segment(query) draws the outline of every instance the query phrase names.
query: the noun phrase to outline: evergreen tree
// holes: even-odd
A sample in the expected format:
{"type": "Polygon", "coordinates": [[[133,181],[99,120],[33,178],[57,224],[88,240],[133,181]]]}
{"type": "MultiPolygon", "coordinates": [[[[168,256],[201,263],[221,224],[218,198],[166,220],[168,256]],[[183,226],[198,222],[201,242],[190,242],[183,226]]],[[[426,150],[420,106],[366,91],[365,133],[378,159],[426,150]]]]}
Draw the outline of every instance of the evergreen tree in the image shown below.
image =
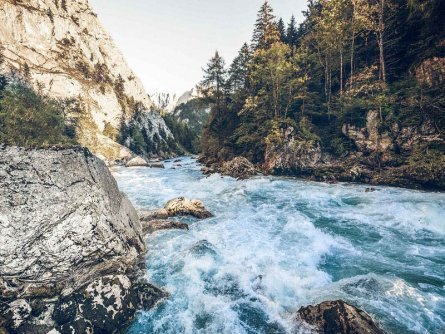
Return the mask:
{"type": "Polygon", "coordinates": [[[251,58],[251,53],[248,44],[244,43],[237,56],[234,60],[230,67],[229,72],[229,82],[230,88],[233,92],[246,88],[248,79],[249,69],[249,65],[251,58]]]}
{"type": "Polygon", "coordinates": [[[258,13],[252,40],[252,44],[255,49],[267,49],[272,45],[280,40],[279,32],[278,31],[273,10],[268,1],[266,0],[260,9],[258,13]]]}
{"type": "Polygon", "coordinates": [[[280,37],[281,42],[286,43],[287,43],[287,39],[285,27],[284,22],[282,18],[281,17],[278,21],[277,25],[277,29],[280,37]]]}
{"type": "Polygon", "coordinates": [[[217,50],[214,55],[207,64],[207,68],[203,69],[204,73],[204,79],[200,82],[202,92],[208,96],[212,98],[216,103],[218,109],[219,109],[222,98],[223,89],[226,83],[226,78],[225,61],[219,54],[217,50]]]}
{"type": "Polygon", "coordinates": [[[292,15],[286,31],[286,43],[292,46],[297,46],[298,42],[298,30],[296,26],[296,22],[295,17],[296,16],[292,15]]]}

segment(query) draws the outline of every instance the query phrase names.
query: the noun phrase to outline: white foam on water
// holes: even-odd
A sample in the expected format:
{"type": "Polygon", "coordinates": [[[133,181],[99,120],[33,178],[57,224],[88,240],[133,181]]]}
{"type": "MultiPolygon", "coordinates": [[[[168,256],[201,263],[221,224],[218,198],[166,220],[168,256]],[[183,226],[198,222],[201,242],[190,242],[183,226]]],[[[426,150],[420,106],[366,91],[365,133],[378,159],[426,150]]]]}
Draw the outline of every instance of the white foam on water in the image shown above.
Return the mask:
{"type": "Polygon", "coordinates": [[[294,314],[299,307],[340,298],[352,303],[372,314],[387,331],[397,333],[436,333],[445,329],[445,240],[445,195],[392,188],[377,187],[375,192],[365,193],[366,186],[343,184],[331,185],[297,180],[290,178],[261,177],[240,181],[218,175],[206,177],[199,172],[199,166],[192,159],[184,158],[181,163],[183,168],[171,169],[174,163],[169,163],[166,170],[139,168],[117,168],[114,172],[120,187],[139,208],[150,209],[159,207],[173,197],[184,196],[202,200],[216,217],[201,221],[184,218],[190,225],[190,231],[170,231],[158,232],[148,237],[147,278],[172,293],[170,299],[155,309],[141,314],[129,333],[292,333],[296,326],[294,314]]]}

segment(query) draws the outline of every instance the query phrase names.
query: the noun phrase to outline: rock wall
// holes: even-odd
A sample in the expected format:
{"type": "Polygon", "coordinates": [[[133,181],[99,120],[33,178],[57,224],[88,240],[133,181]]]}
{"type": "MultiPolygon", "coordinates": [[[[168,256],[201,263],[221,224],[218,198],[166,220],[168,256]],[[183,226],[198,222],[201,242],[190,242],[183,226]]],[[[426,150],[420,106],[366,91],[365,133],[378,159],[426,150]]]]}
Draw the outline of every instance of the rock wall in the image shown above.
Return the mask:
{"type": "Polygon", "coordinates": [[[0,146],[0,333],[2,327],[17,333],[45,333],[54,328],[64,333],[71,327],[75,328],[75,333],[85,333],[89,327],[94,332],[116,332],[130,321],[139,307],[153,306],[158,299],[164,297],[164,293],[144,282],[137,282],[134,268],[145,249],[141,226],[136,212],[131,204],[119,191],[116,183],[104,163],[84,148],[26,150],[21,148],[0,146]]]}
{"type": "Polygon", "coordinates": [[[140,81],[126,64],[125,60],[108,33],[104,29],[89,5],[88,0],[69,1],[65,0],[0,0],[0,51],[3,61],[0,65],[0,72],[9,73],[17,73],[32,83],[35,89],[54,98],[67,99],[77,99],[82,113],[82,131],[79,139],[81,144],[89,147],[92,152],[110,159],[119,158],[121,148],[114,141],[110,142],[104,134],[109,136],[110,130],[119,130],[122,121],[129,122],[136,111],[141,111],[147,114],[145,127],[152,138],[156,133],[163,140],[172,139],[172,135],[158,113],[150,112],[152,103],[140,81]]]}
{"type": "Polygon", "coordinates": [[[445,189],[445,157],[442,152],[438,151],[427,157],[421,152],[425,152],[429,146],[442,147],[445,143],[445,139],[435,128],[432,124],[425,122],[419,126],[408,126],[402,127],[394,122],[390,128],[381,126],[380,116],[378,112],[370,110],[367,115],[365,127],[348,124],[344,124],[342,128],[343,135],[351,142],[352,148],[341,156],[336,156],[329,153],[314,141],[298,140],[293,133],[293,129],[289,128],[272,141],[267,142],[265,161],[262,168],[266,173],[275,174],[295,175],[323,181],[333,181],[362,182],[374,184],[382,184],[418,188],[428,188],[445,189]]]}

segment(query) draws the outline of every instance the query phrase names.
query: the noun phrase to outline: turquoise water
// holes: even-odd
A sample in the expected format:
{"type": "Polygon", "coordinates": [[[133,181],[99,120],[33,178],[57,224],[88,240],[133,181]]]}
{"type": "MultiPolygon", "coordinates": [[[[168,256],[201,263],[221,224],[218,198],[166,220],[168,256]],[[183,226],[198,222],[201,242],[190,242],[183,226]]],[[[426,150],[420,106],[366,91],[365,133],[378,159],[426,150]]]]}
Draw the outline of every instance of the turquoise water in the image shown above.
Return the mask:
{"type": "Polygon", "coordinates": [[[147,278],[153,283],[169,291],[172,297],[150,312],[142,312],[128,332],[132,334],[141,333],[287,333],[304,332],[295,321],[293,315],[300,307],[328,300],[343,299],[367,311],[390,333],[445,333],[445,194],[421,192],[397,188],[377,187],[375,192],[365,192],[367,186],[348,184],[331,185],[298,180],[290,178],[262,177],[241,181],[217,175],[206,177],[201,174],[195,161],[185,157],[174,170],[173,163],[167,163],[167,169],[117,168],[114,173],[120,187],[138,208],[151,209],[160,207],[171,198],[183,196],[202,200],[215,217],[201,221],[190,218],[180,219],[190,224],[190,231],[169,231],[159,232],[147,237],[148,253],[146,258],[147,278]]]}

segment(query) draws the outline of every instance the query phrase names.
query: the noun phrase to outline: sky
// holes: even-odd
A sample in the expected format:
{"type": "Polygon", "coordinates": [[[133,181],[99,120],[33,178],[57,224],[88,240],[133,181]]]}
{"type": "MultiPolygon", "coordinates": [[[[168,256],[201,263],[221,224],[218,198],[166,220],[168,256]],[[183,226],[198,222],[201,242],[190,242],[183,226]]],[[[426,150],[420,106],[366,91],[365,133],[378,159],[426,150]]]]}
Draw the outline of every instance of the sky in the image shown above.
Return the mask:
{"type": "MultiPolygon", "coordinates": [[[[264,0],[89,0],[102,23],[123,53],[130,67],[142,81],[149,94],[161,93],[180,94],[193,88],[202,78],[202,69],[217,49],[225,59],[227,64],[231,62],[244,42],[250,41],[257,13],[264,0]]],[[[306,0],[269,0],[277,16],[288,22],[291,15],[295,14],[298,24],[302,19],[302,12],[306,7],[306,0]]]]}

